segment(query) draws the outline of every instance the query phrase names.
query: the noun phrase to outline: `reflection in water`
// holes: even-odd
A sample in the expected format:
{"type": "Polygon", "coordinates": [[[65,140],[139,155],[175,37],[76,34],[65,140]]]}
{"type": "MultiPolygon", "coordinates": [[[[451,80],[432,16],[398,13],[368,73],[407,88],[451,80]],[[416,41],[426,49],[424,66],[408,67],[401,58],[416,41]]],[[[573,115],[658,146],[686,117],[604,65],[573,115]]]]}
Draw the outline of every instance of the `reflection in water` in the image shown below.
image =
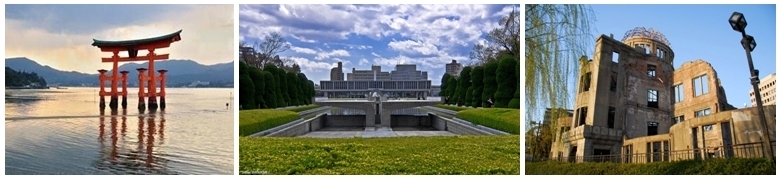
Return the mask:
{"type": "Polygon", "coordinates": [[[99,136],[100,152],[100,157],[95,164],[96,169],[109,171],[118,174],[178,174],[168,170],[167,165],[168,159],[165,158],[166,154],[155,152],[155,135],[158,135],[158,146],[162,144],[163,140],[165,117],[163,111],[158,112],[152,111],[145,115],[143,110],[138,114],[137,141],[137,145],[135,149],[131,148],[125,148],[127,127],[126,123],[127,119],[127,110],[121,110],[123,115],[118,115],[118,111],[111,111],[110,122],[110,149],[106,147],[106,138],[105,111],[101,109],[100,114],[99,136]],[[118,134],[118,122],[117,118],[121,118],[121,127],[118,134]],[[159,125],[155,121],[159,119],[159,125]],[[155,128],[159,126],[159,129],[155,128]]]}
{"type": "MultiPolygon", "coordinates": [[[[132,109],[113,111],[107,109],[101,113],[98,106],[96,88],[70,88],[51,90],[6,90],[6,94],[17,96],[40,97],[42,100],[5,100],[5,174],[233,174],[234,161],[233,106],[226,110],[225,103],[233,89],[211,88],[172,88],[167,98],[169,110],[153,112],[132,109]]],[[[129,101],[128,107],[135,107],[135,101],[129,101]]]]}

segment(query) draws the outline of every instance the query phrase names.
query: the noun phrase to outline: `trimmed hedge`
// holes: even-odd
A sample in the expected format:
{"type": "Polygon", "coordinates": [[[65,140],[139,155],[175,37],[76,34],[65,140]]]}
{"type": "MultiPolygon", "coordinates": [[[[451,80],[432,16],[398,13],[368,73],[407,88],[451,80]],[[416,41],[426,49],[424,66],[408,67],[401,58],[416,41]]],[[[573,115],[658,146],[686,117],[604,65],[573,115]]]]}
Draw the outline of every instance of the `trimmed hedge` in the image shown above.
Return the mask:
{"type": "Polygon", "coordinates": [[[526,175],[746,175],[750,174],[755,175],[776,175],[776,168],[774,163],[765,159],[755,159],[733,158],[726,159],[722,158],[714,158],[705,160],[693,160],[669,162],[659,162],[644,164],[595,163],[571,163],[551,161],[545,162],[525,162],[525,169],[526,175]]]}
{"type": "Polygon", "coordinates": [[[436,104],[438,105],[434,105],[434,107],[445,109],[446,109],[458,112],[459,111],[471,109],[473,109],[474,108],[461,107],[453,106],[442,104],[436,104]]]}
{"type": "Polygon", "coordinates": [[[240,118],[239,127],[239,136],[245,136],[275,127],[298,119],[300,118],[300,115],[294,112],[285,110],[259,109],[253,110],[243,110],[239,112],[239,120],[240,118]]]}
{"type": "Polygon", "coordinates": [[[304,106],[296,107],[284,109],[281,110],[283,110],[295,112],[299,112],[308,110],[320,107],[322,106],[312,104],[314,105],[310,105],[304,106]]]}
{"type": "Polygon", "coordinates": [[[456,115],[457,118],[481,125],[491,128],[499,130],[512,134],[520,134],[520,109],[496,108],[483,108],[481,109],[474,109],[459,111],[456,115]]]}
{"type": "Polygon", "coordinates": [[[454,175],[459,174],[493,174],[520,175],[520,135],[507,135],[505,136],[455,136],[421,137],[365,138],[281,138],[259,137],[240,137],[239,142],[239,174],[317,174],[321,175],[336,174],[382,175],[403,174],[431,175],[438,174],[454,175]]]}

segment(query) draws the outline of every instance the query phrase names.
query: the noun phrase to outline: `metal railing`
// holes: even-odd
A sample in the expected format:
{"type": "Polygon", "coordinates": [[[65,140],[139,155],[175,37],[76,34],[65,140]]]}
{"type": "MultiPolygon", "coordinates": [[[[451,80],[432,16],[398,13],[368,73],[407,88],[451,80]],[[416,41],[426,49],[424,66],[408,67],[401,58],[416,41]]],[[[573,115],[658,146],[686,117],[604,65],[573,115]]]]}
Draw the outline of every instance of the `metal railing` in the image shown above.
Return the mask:
{"type": "MultiPolygon", "coordinates": [[[[527,161],[543,161],[550,160],[554,161],[578,163],[583,162],[602,162],[625,163],[638,163],[661,162],[665,162],[698,159],[723,158],[762,158],[766,156],[763,152],[764,145],[760,142],[755,143],[739,144],[728,146],[723,146],[691,149],[685,150],[644,153],[623,154],[609,155],[602,155],[580,156],[568,157],[546,158],[548,159],[537,158],[527,159],[527,161]]],[[[773,153],[773,157],[775,157],[776,142],[771,142],[773,153]]]]}

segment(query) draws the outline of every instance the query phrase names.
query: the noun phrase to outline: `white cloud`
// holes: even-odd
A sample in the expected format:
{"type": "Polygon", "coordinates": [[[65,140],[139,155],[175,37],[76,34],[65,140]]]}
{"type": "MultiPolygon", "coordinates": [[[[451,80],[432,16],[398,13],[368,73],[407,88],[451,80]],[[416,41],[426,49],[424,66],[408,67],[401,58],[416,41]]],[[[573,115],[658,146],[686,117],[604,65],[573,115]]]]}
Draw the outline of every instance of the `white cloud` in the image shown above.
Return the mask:
{"type": "Polygon", "coordinates": [[[314,43],[318,42],[316,40],[308,39],[307,39],[303,37],[292,35],[290,36],[300,41],[310,43],[314,43]]]}
{"type": "Polygon", "coordinates": [[[288,57],[291,59],[295,62],[301,67],[303,72],[319,72],[323,70],[327,70],[331,69],[334,65],[324,62],[311,61],[305,58],[297,57],[288,57]]]}
{"type": "Polygon", "coordinates": [[[404,40],[406,41],[392,41],[387,45],[392,49],[401,52],[405,54],[414,55],[424,55],[426,56],[438,54],[438,48],[432,44],[425,43],[418,41],[404,40]]]}
{"type": "Polygon", "coordinates": [[[330,52],[319,52],[315,58],[315,59],[320,60],[332,57],[349,57],[350,55],[348,51],[339,49],[341,50],[333,50],[330,52]]]}
{"type": "Polygon", "coordinates": [[[364,58],[363,58],[359,61],[359,65],[369,64],[368,60],[364,58]]]}
{"type": "Polygon", "coordinates": [[[289,49],[299,53],[310,54],[317,54],[317,52],[315,50],[307,48],[293,46],[289,49]]]}
{"type": "Polygon", "coordinates": [[[371,54],[376,57],[382,57],[374,52],[371,53],[371,54]]]}
{"type": "Polygon", "coordinates": [[[157,15],[160,19],[146,23],[108,28],[85,34],[71,34],[59,32],[49,32],[36,26],[37,22],[6,19],[6,57],[26,57],[35,60],[44,65],[48,65],[60,70],[86,72],[95,74],[97,69],[111,69],[111,64],[99,62],[101,57],[110,57],[110,53],[101,52],[97,47],[91,46],[92,39],[109,40],[123,40],[145,38],[159,36],[182,30],[181,41],[173,43],[170,48],[156,50],[157,55],[169,53],[171,59],[191,59],[203,64],[214,64],[232,61],[235,53],[234,48],[233,5],[188,5],[180,8],[157,15]]]}

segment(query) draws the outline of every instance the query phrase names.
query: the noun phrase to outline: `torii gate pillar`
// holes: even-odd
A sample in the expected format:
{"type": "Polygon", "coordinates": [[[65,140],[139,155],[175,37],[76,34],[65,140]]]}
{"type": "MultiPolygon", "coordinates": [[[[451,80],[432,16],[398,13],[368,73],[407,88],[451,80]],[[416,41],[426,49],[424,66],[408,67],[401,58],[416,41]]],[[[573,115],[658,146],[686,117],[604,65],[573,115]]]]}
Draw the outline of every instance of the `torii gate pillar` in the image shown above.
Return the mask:
{"type": "MultiPolygon", "coordinates": [[[[143,76],[143,71],[139,69],[139,86],[140,90],[139,95],[139,110],[144,103],[143,96],[148,97],[148,106],[150,110],[155,110],[158,108],[157,97],[157,78],[162,79],[163,74],[161,71],[161,76],[155,76],[154,60],[164,60],[169,59],[169,54],[165,54],[159,55],[154,52],[157,49],[170,47],[171,43],[181,40],[180,34],[181,30],[177,32],[162,36],[144,39],[140,39],[123,41],[105,41],[93,39],[93,46],[99,47],[102,52],[112,52],[113,56],[109,58],[102,58],[102,62],[109,62],[113,63],[112,75],[109,77],[111,81],[111,92],[100,94],[102,102],[104,94],[112,95],[109,105],[114,111],[118,108],[117,101],[119,93],[117,89],[118,81],[122,79],[123,87],[123,108],[126,108],[126,75],[124,72],[122,78],[118,77],[118,62],[143,61],[148,61],[148,76],[143,76]],[[148,93],[143,93],[143,81],[148,82],[148,93]],[[148,50],[147,56],[138,56],[138,50],[148,50]],[[120,57],[118,53],[122,51],[127,51],[129,57],[120,57]]],[[[164,81],[161,81],[161,100],[164,99],[163,85],[164,81]]],[[[109,80],[101,71],[100,81],[109,80]]],[[[101,83],[101,91],[103,89],[101,83]]]]}

